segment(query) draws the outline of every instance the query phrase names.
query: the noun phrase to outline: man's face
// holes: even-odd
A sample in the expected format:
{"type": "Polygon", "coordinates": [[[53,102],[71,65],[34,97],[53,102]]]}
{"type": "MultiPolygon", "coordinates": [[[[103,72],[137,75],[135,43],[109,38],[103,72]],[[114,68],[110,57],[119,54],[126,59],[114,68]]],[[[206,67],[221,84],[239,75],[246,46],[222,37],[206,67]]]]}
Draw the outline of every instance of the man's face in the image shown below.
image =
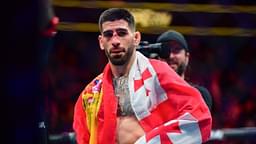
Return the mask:
{"type": "Polygon", "coordinates": [[[104,50],[106,55],[110,61],[113,65],[123,65],[129,62],[136,49],[136,45],[138,45],[140,38],[138,39],[137,32],[133,32],[129,27],[127,22],[124,20],[116,20],[114,21],[108,21],[103,23],[102,26],[102,32],[100,36],[99,37],[99,43],[102,50],[104,50]]]}
{"type": "Polygon", "coordinates": [[[189,60],[189,52],[185,52],[187,51],[178,43],[174,41],[172,41],[168,43],[170,49],[170,53],[168,58],[165,59],[159,58],[163,61],[167,62],[170,67],[176,71],[179,75],[183,75],[185,73],[189,60]]]}

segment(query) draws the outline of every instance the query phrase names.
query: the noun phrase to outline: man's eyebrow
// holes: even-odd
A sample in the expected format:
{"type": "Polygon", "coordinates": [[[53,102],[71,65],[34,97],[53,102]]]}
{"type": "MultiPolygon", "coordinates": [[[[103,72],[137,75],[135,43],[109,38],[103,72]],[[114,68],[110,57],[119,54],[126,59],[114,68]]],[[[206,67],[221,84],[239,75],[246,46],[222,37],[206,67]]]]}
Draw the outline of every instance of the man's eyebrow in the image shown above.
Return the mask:
{"type": "Polygon", "coordinates": [[[128,30],[125,28],[118,28],[115,30],[128,30]]]}

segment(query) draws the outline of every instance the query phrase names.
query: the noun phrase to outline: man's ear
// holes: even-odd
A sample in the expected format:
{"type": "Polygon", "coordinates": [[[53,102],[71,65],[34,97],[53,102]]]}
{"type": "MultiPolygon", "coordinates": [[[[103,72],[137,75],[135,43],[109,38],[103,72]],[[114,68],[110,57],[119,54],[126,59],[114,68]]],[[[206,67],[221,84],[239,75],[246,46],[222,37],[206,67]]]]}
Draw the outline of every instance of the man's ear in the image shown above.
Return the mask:
{"type": "Polygon", "coordinates": [[[141,40],[141,33],[137,31],[136,31],[134,35],[134,37],[135,45],[138,46],[141,40]]]}
{"type": "Polygon", "coordinates": [[[190,53],[188,52],[185,53],[186,59],[186,64],[188,64],[189,63],[190,53]]]}
{"type": "Polygon", "coordinates": [[[102,39],[102,35],[99,35],[98,37],[99,45],[101,50],[104,50],[102,39]]]}

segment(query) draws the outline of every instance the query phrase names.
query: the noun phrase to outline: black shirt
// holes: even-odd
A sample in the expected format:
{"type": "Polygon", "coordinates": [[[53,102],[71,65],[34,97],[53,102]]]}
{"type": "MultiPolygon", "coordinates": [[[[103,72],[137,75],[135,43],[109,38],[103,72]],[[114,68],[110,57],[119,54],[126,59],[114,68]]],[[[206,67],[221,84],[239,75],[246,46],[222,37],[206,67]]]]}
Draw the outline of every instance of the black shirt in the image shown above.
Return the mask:
{"type": "Polygon", "coordinates": [[[202,86],[200,86],[196,84],[190,83],[192,86],[199,90],[199,91],[208,107],[211,112],[212,104],[212,97],[208,90],[204,87],[202,86]]]}

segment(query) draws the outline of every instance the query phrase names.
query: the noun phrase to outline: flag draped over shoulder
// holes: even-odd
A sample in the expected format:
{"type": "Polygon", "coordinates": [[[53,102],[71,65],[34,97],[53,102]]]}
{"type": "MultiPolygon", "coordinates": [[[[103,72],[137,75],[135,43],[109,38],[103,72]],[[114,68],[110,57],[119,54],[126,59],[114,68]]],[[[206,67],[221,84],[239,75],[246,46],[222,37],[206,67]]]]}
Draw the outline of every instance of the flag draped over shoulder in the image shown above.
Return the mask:
{"type": "Polygon", "coordinates": [[[166,63],[162,63],[156,60],[150,60],[139,53],[137,53],[137,62],[133,66],[129,74],[130,83],[129,83],[132,102],[132,105],[135,111],[137,117],[140,121],[140,123],[146,132],[145,136],[144,136],[137,141],[137,144],[144,144],[146,143],[151,144],[160,143],[167,144],[171,143],[176,144],[193,143],[197,144],[205,141],[209,138],[211,129],[211,115],[199,92],[178,76],[166,63]]]}
{"type": "MultiPolygon", "coordinates": [[[[144,136],[137,140],[136,144],[183,144],[185,143],[196,144],[204,142],[209,138],[211,130],[211,123],[212,121],[210,113],[199,92],[187,83],[174,72],[166,63],[156,60],[152,60],[145,57],[137,51],[136,58],[129,73],[128,81],[131,104],[134,111],[135,115],[145,132],[144,136]]],[[[117,102],[112,83],[112,75],[109,64],[104,69],[102,81],[101,80],[97,87],[100,95],[101,91],[103,96],[98,96],[101,100],[97,100],[97,105],[93,108],[96,110],[88,110],[88,106],[84,103],[96,98],[83,97],[84,99],[77,102],[74,117],[74,128],[76,132],[79,144],[84,143],[79,141],[89,140],[91,138],[98,139],[92,142],[94,143],[115,144],[116,124],[116,118],[117,102]],[[80,125],[84,120],[88,121],[83,124],[84,132],[78,133],[83,130],[80,125]],[[81,117],[79,112],[82,107],[85,111],[81,117]],[[93,111],[97,113],[93,116],[87,111],[93,111]],[[82,100],[85,105],[84,107],[78,105],[82,105],[82,100]],[[94,126],[88,126],[88,124],[93,124],[94,126]],[[86,117],[82,121],[82,117],[86,117]],[[93,127],[96,130],[92,130],[93,127]]],[[[88,93],[93,86],[85,88],[83,95],[88,95],[88,93]]],[[[96,85],[93,81],[91,84],[96,85]]]]}

